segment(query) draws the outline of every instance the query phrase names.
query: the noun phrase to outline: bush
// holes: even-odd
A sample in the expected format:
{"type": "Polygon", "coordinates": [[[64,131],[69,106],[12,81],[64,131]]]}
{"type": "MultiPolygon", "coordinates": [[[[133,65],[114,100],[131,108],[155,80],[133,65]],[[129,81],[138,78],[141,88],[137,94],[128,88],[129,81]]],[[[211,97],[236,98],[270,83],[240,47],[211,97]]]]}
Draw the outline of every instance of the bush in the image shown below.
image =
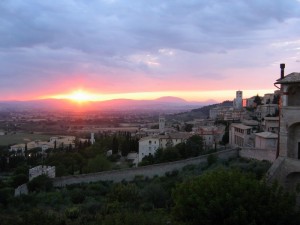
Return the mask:
{"type": "Polygon", "coordinates": [[[78,204],[82,203],[85,199],[85,195],[81,189],[75,189],[71,191],[71,199],[72,203],[77,204],[78,204]]]}
{"type": "Polygon", "coordinates": [[[28,190],[31,192],[49,191],[51,190],[53,186],[51,178],[50,178],[46,175],[41,175],[31,180],[28,184],[28,190]]]}
{"type": "Polygon", "coordinates": [[[1,189],[0,190],[0,205],[1,203],[4,207],[5,206],[9,203],[9,199],[13,197],[14,190],[11,188],[3,188],[1,189]]]}
{"type": "Polygon", "coordinates": [[[215,154],[210,154],[207,158],[207,162],[209,167],[210,166],[215,163],[217,162],[218,158],[215,154]]]}
{"type": "Polygon", "coordinates": [[[295,197],[282,191],[282,189],[275,185],[269,187],[265,182],[257,180],[252,174],[247,174],[234,170],[220,170],[207,173],[201,176],[187,181],[177,186],[173,194],[173,198],[175,205],[172,214],[175,220],[185,224],[196,225],[241,224],[245,225],[262,224],[299,224],[299,215],[295,207],[295,197]]]}
{"type": "Polygon", "coordinates": [[[24,174],[17,174],[19,175],[15,175],[12,179],[12,185],[15,189],[16,188],[19,186],[28,182],[28,177],[24,174]]]}

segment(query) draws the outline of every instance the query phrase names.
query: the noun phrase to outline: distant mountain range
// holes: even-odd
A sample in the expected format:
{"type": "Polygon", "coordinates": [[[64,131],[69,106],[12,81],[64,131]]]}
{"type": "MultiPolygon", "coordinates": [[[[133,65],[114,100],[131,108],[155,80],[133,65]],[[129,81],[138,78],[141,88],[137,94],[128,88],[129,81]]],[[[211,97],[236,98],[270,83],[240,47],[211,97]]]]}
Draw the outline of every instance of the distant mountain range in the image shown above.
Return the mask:
{"type": "Polygon", "coordinates": [[[118,99],[103,101],[78,103],[73,101],[62,99],[49,99],[26,101],[0,101],[0,111],[19,110],[64,110],[68,111],[71,110],[94,111],[108,111],[112,110],[117,111],[181,111],[189,110],[201,107],[205,105],[216,103],[216,101],[212,100],[207,101],[203,102],[190,102],[185,100],[181,98],[170,96],[165,96],[157,99],[151,100],[142,100],[122,99],[118,99]]]}

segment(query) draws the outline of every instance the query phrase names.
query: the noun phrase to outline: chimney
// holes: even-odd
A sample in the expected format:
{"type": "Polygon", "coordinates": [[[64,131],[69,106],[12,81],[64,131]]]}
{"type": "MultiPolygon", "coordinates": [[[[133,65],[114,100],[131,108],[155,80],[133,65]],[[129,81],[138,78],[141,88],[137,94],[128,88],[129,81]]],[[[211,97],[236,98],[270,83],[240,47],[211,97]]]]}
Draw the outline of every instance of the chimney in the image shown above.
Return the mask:
{"type": "Polygon", "coordinates": [[[283,62],[281,65],[280,63],[281,75],[281,79],[285,78],[284,77],[284,73],[285,65],[283,62]]]}

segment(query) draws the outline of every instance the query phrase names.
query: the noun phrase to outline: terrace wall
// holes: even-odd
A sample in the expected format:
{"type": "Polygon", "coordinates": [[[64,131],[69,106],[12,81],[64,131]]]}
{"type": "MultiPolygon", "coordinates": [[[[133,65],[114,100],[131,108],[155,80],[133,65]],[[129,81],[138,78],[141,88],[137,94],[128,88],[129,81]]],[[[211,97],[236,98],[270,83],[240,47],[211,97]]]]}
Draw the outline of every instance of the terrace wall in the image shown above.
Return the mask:
{"type": "MultiPolygon", "coordinates": [[[[181,170],[184,166],[189,165],[196,165],[207,161],[207,157],[210,155],[204,155],[198,157],[177,161],[147,166],[120,170],[109,171],[94,173],[78,175],[69,176],[54,178],[53,181],[53,185],[56,187],[63,187],[67,185],[74,184],[87,183],[101,181],[107,181],[120,182],[124,180],[129,181],[134,179],[139,176],[151,178],[155,176],[164,176],[167,172],[171,172],[175,170],[181,170]]],[[[230,158],[234,158],[238,156],[238,150],[234,149],[229,149],[231,150],[220,151],[212,154],[217,156],[219,159],[223,159],[225,160],[230,158]]]]}

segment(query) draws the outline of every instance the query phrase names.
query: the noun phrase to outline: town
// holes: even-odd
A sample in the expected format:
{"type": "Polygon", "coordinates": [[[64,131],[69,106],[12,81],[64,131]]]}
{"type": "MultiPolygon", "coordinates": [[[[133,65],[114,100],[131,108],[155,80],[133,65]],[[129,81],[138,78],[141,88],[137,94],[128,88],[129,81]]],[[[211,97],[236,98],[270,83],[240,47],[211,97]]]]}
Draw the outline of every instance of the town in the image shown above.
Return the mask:
{"type": "MultiPolygon", "coordinates": [[[[77,185],[81,188],[88,188],[92,182],[112,187],[106,197],[120,195],[120,201],[127,196],[126,204],[130,201],[140,204],[134,201],[137,196],[138,189],[128,194],[137,182],[146,182],[142,187],[149,182],[165,183],[164,179],[157,181],[158,177],[175,178],[174,182],[183,174],[198,173],[219,162],[224,166],[235,165],[244,170],[250,165],[258,178],[270,183],[276,181],[290,193],[297,192],[299,184],[300,163],[299,120],[300,73],[284,74],[285,65],[280,63],[281,75],[274,84],[281,87],[272,93],[267,93],[263,96],[256,95],[249,98],[243,98],[243,91],[237,89],[234,100],[176,113],[144,112],[108,113],[86,112],[82,113],[58,112],[36,112],[24,111],[2,112],[0,125],[1,131],[0,141],[1,145],[0,171],[2,189],[0,189],[0,202],[3,206],[11,204],[11,198],[23,198],[27,195],[34,196],[39,193],[51,193],[52,187],[59,191],[60,195],[69,189],[72,203],[85,205],[86,195],[81,192],[77,185]],[[8,193],[14,187],[14,197],[8,193]],[[120,187],[124,188],[124,194],[121,189],[114,193],[120,187]],[[71,187],[78,187],[74,191],[71,187]]],[[[65,215],[67,222],[80,218],[80,208],[66,208],[65,215]]],[[[278,203],[294,197],[286,194],[282,196],[277,186],[272,186],[270,194],[276,194],[278,203]]],[[[224,177],[233,178],[221,169],[215,169],[215,176],[219,176],[221,187],[225,184],[224,177]]],[[[159,196],[163,190],[155,191],[159,197],[150,204],[155,208],[161,208],[160,201],[168,202],[165,197],[159,196]]],[[[294,215],[292,204],[286,203],[289,209],[294,221],[298,221],[296,211],[294,215]]],[[[249,177],[249,183],[260,182],[249,177]]],[[[204,173],[199,179],[205,179],[209,174],[204,173]]],[[[97,186],[94,193],[88,195],[95,196],[99,190],[97,186]]],[[[156,218],[162,218],[168,214],[164,212],[156,218]]],[[[246,176],[233,171],[234,176],[246,176]]],[[[230,180],[230,186],[238,180],[230,180]]],[[[85,216],[96,212],[85,212],[85,216]]],[[[181,190],[178,186],[173,193],[181,190]]],[[[297,195],[297,204],[299,204],[299,195],[297,195]]],[[[226,193],[234,191],[229,188],[226,193]]],[[[47,218],[48,214],[42,214],[47,218]]]]}
{"type": "MultiPolygon", "coordinates": [[[[185,115],[191,114],[187,112],[172,114],[146,113],[141,114],[125,113],[103,114],[95,112],[76,113],[64,112],[7,112],[1,114],[0,127],[2,151],[8,150],[9,157],[25,155],[25,149],[30,158],[31,151],[44,156],[52,149],[59,149],[63,151],[67,149],[75,149],[86,142],[92,144],[103,134],[111,136],[124,132],[129,133],[131,138],[138,140],[138,149],[129,149],[128,152],[135,166],[142,162],[144,156],[154,155],[158,148],[164,149],[184,142],[193,135],[201,137],[204,149],[222,149],[239,147],[257,152],[264,150],[259,154],[264,160],[275,161],[279,128],[279,89],[272,93],[268,93],[261,97],[257,95],[247,99],[243,99],[243,92],[238,90],[234,99],[223,104],[209,105],[209,114],[202,113],[189,120],[188,116],[180,120],[185,115]]],[[[2,157],[4,161],[9,160],[2,157]]]]}
{"type": "MultiPolygon", "coordinates": [[[[243,157],[274,162],[279,155],[278,140],[280,127],[279,110],[280,90],[276,90],[272,93],[267,93],[263,96],[253,96],[249,98],[243,98],[243,91],[237,90],[233,100],[200,108],[185,112],[164,114],[157,112],[146,113],[122,112],[107,113],[87,112],[36,112],[26,111],[2,112],[0,121],[1,167],[2,172],[9,171],[23,162],[27,163],[29,171],[29,179],[45,173],[51,177],[79,174],[114,169],[118,169],[143,166],[155,163],[184,159],[227,149],[239,149],[239,155],[243,157]],[[100,160],[98,167],[89,170],[87,165],[96,160],[92,157],[99,156],[109,159],[115,164],[106,168],[102,166],[100,160]],[[82,158],[84,149],[88,147],[96,152],[90,157],[82,158]],[[62,154],[55,157],[71,157],[72,163],[62,162],[54,159],[56,154],[62,154]],[[81,166],[75,165],[73,154],[80,152],[81,166]],[[155,159],[158,153],[166,155],[163,160],[155,159]]],[[[17,190],[16,194],[23,193],[17,190]]],[[[280,73],[284,73],[284,67],[280,73]]],[[[295,154],[297,158],[300,153],[295,154]]]]}

